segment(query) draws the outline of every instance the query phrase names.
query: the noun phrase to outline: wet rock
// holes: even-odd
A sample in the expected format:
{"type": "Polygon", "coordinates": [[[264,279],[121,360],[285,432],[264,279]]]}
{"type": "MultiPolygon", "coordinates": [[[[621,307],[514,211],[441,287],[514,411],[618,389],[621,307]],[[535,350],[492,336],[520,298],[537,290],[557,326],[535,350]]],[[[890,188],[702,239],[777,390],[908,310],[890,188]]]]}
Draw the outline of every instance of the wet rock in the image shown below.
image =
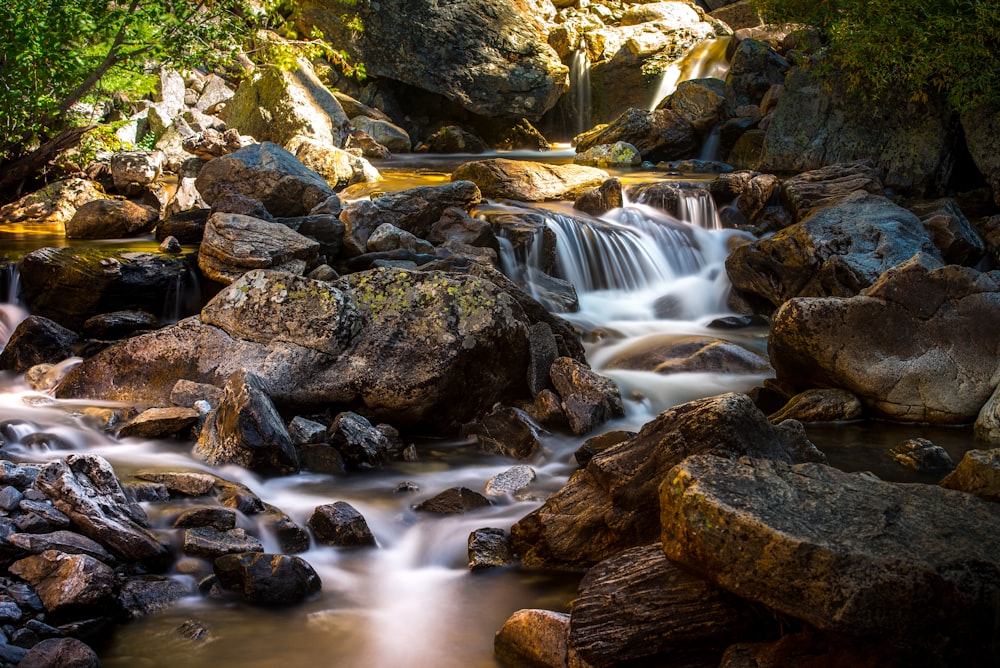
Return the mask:
{"type": "Polygon", "coordinates": [[[126,310],[101,314],[88,318],[83,325],[83,334],[88,337],[105,340],[119,339],[134,335],[142,330],[157,329],[160,325],[160,318],[146,311],[138,310],[126,310]]]}
{"type": "Polygon", "coordinates": [[[33,487],[47,495],[56,507],[70,517],[80,532],[99,543],[117,556],[126,560],[141,562],[161,567],[169,558],[168,550],[146,527],[147,516],[139,505],[129,501],[115,473],[106,460],[95,455],[81,454],[69,454],[65,460],[52,461],[40,470],[33,487]]]}
{"type": "Polygon", "coordinates": [[[560,668],[568,665],[568,647],[569,615],[540,609],[523,609],[516,612],[504,622],[503,626],[496,634],[494,642],[494,651],[501,664],[513,666],[530,666],[534,668],[560,668]]]}
{"type": "Polygon", "coordinates": [[[635,432],[620,430],[614,430],[588,439],[574,452],[574,457],[580,467],[584,469],[591,460],[596,455],[635,436],[635,432]]]}
{"type": "Polygon", "coordinates": [[[915,438],[906,441],[888,450],[887,455],[903,466],[919,471],[948,471],[954,468],[954,464],[951,458],[943,448],[934,444],[926,438],[915,438]]]}
{"type": "Polygon", "coordinates": [[[185,529],[183,536],[183,552],[187,555],[212,560],[223,555],[257,552],[265,551],[260,540],[240,528],[221,530],[208,526],[185,529]]]}
{"type": "Polygon", "coordinates": [[[690,124],[698,136],[705,137],[716,126],[733,116],[735,110],[733,89],[725,82],[716,78],[698,78],[680,82],[668,102],[669,108],[690,124]]]}
{"type": "Polygon", "coordinates": [[[247,603],[261,605],[284,605],[297,604],[321,590],[321,579],[308,562],[296,556],[291,555],[248,553],[221,556],[213,562],[214,571],[221,585],[227,589],[237,591],[247,603]]]}
{"type": "Polygon", "coordinates": [[[65,222],[66,238],[83,239],[112,239],[136,236],[148,233],[152,230],[159,218],[158,212],[150,207],[137,204],[127,200],[98,199],[79,206],[71,219],[65,222]]]}
{"type": "Polygon", "coordinates": [[[16,201],[0,207],[0,224],[43,225],[62,225],[73,217],[78,207],[90,201],[109,198],[98,183],[80,178],[71,178],[64,180],[56,181],[33,193],[28,194],[16,201]]]}
{"type": "Polygon", "coordinates": [[[524,465],[516,465],[491,477],[485,487],[485,493],[489,496],[501,496],[515,494],[531,485],[536,479],[536,473],[531,467],[524,465]]]}
{"type": "Polygon", "coordinates": [[[693,372],[748,373],[769,373],[771,369],[767,358],[728,341],[709,337],[661,335],[644,337],[639,343],[627,347],[606,362],[605,369],[627,369],[649,371],[662,374],[693,372]]]}
{"type": "Polygon", "coordinates": [[[484,451],[524,460],[532,458],[541,448],[537,433],[537,427],[525,413],[515,408],[504,406],[498,406],[478,421],[476,434],[484,451]]]}
{"type": "Polygon", "coordinates": [[[172,523],[173,528],[197,528],[208,527],[224,532],[236,527],[236,513],[233,509],[210,506],[203,506],[184,511],[172,523]]]}
{"type": "Polygon", "coordinates": [[[71,555],[52,550],[18,560],[10,566],[9,571],[32,585],[49,613],[54,613],[106,606],[113,598],[116,591],[115,575],[111,568],[94,558],[83,554],[71,555]]]}
{"type": "MultiPolygon", "coordinates": [[[[278,68],[261,68],[241,83],[227,106],[228,122],[230,126],[263,142],[284,146],[297,136],[304,136],[330,146],[343,147],[351,129],[350,122],[336,97],[318,78],[309,62],[301,58],[294,69],[278,68]]],[[[278,214],[274,215],[300,215],[296,214],[278,214]]]]}
{"type": "Polygon", "coordinates": [[[28,650],[18,664],[18,668],[52,668],[56,666],[64,668],[100,668],[101,663],[96,652],[83,642],[75,638],[54,638],[41,641],[28,650]]]}
{"type": "Polygon", "coordinates": [[[611,178],[604,182],[599,188],[587,191],[580,195],[574,203],[574,208],[596,216],[600,216],[613,209],[623,206],[622,185],[619,179],[611,178]]]}
{"type": "Polygon", "coordinates": [[[736,248],[726,260],[726,268],[734,287],[742,293],[777,306],[794,297],[853,296],[874,283],[883,272],[908,260],[918,252],[940,259],[940,254],[927,233],[913,214],[882,197],[864,192],[855,192],[835,204],[820,210],[802,222],[784,229],[771,236],[736,248]]]}
{"type": "Polygon", "coordinates": [[[947,489],[958,490],[972,494],[988,501],[1000,502],[1000,449],[991,449],[987,450],[971,450],[966,452],[956,468],[941,481],[941,486],[947,489]]]}
{"type": "Polygon", "coordinates": [[[30,315],[15,328],[6,345],[0,353],[0,369],[18,374],[22,374],[35,365],[47,363],[55,364],[73,356],[81,341],[77,334],[53,321],[38,315],[30,315]]]}
{"type": "Polygon", "coordinates": [[[342,454],[346,462],[354,466],[377,467],[385,463],[389,457],[390,444],[385,435],[373,426],[365,417],[353,412],[345,412],[336,416],[328,431],[329,442],[342,454]]]}
{"type": "Polygon", "coordinates": [[[140,618],[168,608],[181,599],[195,593],[193,587],[177,579],[161,576],[144,575],[131,577],[124,581],[118,594],[118,605],[130,619],[140,618]]]}
{"type": "Polygon", "coordinates": [[[755,223],[760,221],[765,214],[768,205],[778,190],[779,182],[778,178],[769,174],[759,174],[752,177],[736,198],[735,203],[738,210],[750,221],[755,223]]]}
{"type": "Polygon", "coordinates": [[[288,431],[293,443],[297,446],[313,443],[313,444],[326,442],[327,430],[327,426],[300,416],[295,416],[288,425],[288,431]]]}
{"type": "Polygon", "coordinates": [[[282,551],[287,554],[294,554],[307,551],[310,546],[310,538],[308,532],[283,511],[276,507],[266,503],[264,511],[256,516],[256,521],[263,532],[274,537],[282,551]]]}
{"type": "Polygon", "coordinates": [[[767,632],[769,624],[776,626],[767,613],[756,609],[749,603],[682,570],[667,560],[660,543],[627,550],[592,567],[580,582],[578,596],[574,601],[570,618],[569,644],[589,666],[599,667],[637,664],[660,665],[676,662],[683,656],[686,665],[716,665],[728,645],[741,640],[754,640],[765,634],[776,634],[776,627],[767,632]]]}
{"type": "Polygon", "coordinates": [[[982,259],[986,251],[984,243],[962,212],[957,202],[950,197],[929,202],[921,202],[908,207],[917,216],[930,234],[935,244],[939,248],[946,263],[974,266],[982,259]]]}
{"type": "Polygon", "coordinates": [[[216,200],[228,194],[242,194],[259,200],[274,217],[291,217],[305,215],[313,208],[334,194],[329,185],[317,174],[303,165],[291,153],[272,143],[266,142],[250,146],[208,162],[201,170],[195,182],[198,190],[209,205],[213,205],[216,200]]]}
{"type": "Polygon", "coordinates": [[[468,539],[468,568],[473,571],[503,567],[516,563],[516,558],[510,548],[509,541],[509,534],[501,528],[483,528],[471,532],[468,539]]]}
{"type": "Polygon", "coordinates": [[[249,372],[235,372],[226,384],[220,404],[207,418],[193,453],[213,465],[233,463],[252,470],[287,473],[297,471],[299,462],[286,427],[269,396],[267,387],[259,377],[249,372]]]}
{"type": "Polygon", "coordinates": [[[298,446],[299,454],[303,468],[312,471],[320,473],[343,474],[347,472],[347,465],[343,456],[338,450],[328,443],[311,443],[298,446]]]}
{"type": "Polygon", "coordinates": [[[857,420],[863,418],[863,407],[858,397],[849,391],[838,389],[810,389],[797,394],[790,399],[779,411],[769,416],[769,420],[776,423],[786,419],[793,419],[802,422],[829,422],[857,420]]]}
{"type": "Polygon", "coordinates": [[[422,141],[417,150],[440,154],[463,153],[476,154],[485,152],[488,148],[485,142],[473,133],[455,125],[449,125],[443,127],[422,141]]]}
{"type": "Polygon", "coordinates": [[[624,416],[624,410],[619,390],[613,381],[594,372],[581,363],[571,358],[561,357],[555,360],[550,369],[550,377],[562,401],[562,407],[568,419],[570,428],[574,434],[581,435],[587,433],[608,420],[624,416]]]}
{"type": "Polygon", "coordinates": [[[265,512],[266,507],[262,500],[251,490],[243,484],[220,479],[216,479],[213,492],[219,503],[225,507],[234,509],[246,515],[255,515],[265,512]]]}
{"type": "Polygon", "coordinates": [[[88,556],[107,564],[114,564],[116,560],[112,555],[97,542],[72,531],[60,530],[49,533],[39,534],[17,533],[10,535],[7,539],[9,543],[31,554],[40,554],[47,551],[52,550],[67,554],[80,554],[88,556]]]}
{"type": "Polygon", "coordinates": [[[116,435],[120,438],[132,437],[149,439],[158,438],[166,438],[188,432],[198,423],[200,416],[199,412],[193,408],[175,407],[147,409],[118,428],[116,435]]]}
{"type": "Polygon", "coordinates": [[[307,523],[317,542],[326,545],[341,547],[363,547],[376,546],[376,541],[363,515],[348,503],[341,501],[316,507],[307,523]]]}
{"type": "Polygon", "coordinates": [[[639,151],[643,159],[654,162],[686,158],[691,156],[697,150],[698,142],[692,125],[675,111],[668,109],[658,109],[653,111],[631,108],[605,127],[577,137],[577,152],[585,152],[595,146],[624,142],[629,144],[639,151]]]}
{"type": "Polygon", "coordinates": [[[237,214],[216,213],[209,218],[198,254],[198,265],[208,278],[224,284],[232,283],[250,269],[277,268],[300,274],[318,261],[319,243],[302,235],[279,223],[271,223],[254,217],[237,214]]]}
{"type": "Polygon", "coordinates": [[[882,184],[877,171],[870,161],[857,161],[848,163],[840,163],[800,173],[790,177],[781,183],[780,192],[781,200],[793,214],[795,222],[800,222],[816,211],[832,205],[861,190],[875,195],[884,195],[882,184]]]}
{"type": "Polygon", "coordinates": [[[558,345],[551,328],[544,321],[532,325],[529,330],[530,358],[527,377],[529,389],[534,397],[551,386],[550,373],[551,365],[559,355],[558,345]]]}
{"type": "Polygon", "coordinates": [[[817,464],[794,465],[766,460],[743,462],[701,455],[688,458],[671,471],[660,490],[663,549],[670,560],[719,586],[826,631],[889,641],[923,661],[954,665],[996,660],[997,630],[992,622],[1000,597],[1000,518],[993,505],[972,496],[932,486],[895,484],[817,464]]]}
{"type": "Polygon", "coordinates": [[[466,180],[474,182],[486,197],[511,199],[521,201],[535,201],[571,199],[584,190],[599,186],[610,177],[605,171],[579,165],[555,165],[502,158],[485,159],[461,164],[452,174],[452,181],[466,180]]]}
{"type": "Polygon", "coordinates": [[[512,545],[526,566],[541,567],[586,568],[627,548],[648,544],[657,540],[660,532],[656,489],[667,476],[670,469],[690,454],[701,452],[734,459],[743,456],[770,458],[783,462],[819,460],[823,457],[806,438],[800,424],[791,422],[773,426],[745,394],[726,394],[687,403],[665,411],[644,426],[636,436],[594,456],[585,469],[574,474],[563,488],[548,498],[543,506],[515,523],[511,529],[512,545]]]}
{"type": "Polygon", "coordinates": [[[86,320],[95,314],[138,309],[156,313],[162,311],[170,296],[176,295],[177,286],[183,284],[189,269],[183,257],[99,248],[66,247],[62,248],[43,248],[26,254],[21,262],[22,298],[32,314],[48,318],[71,330],[78,331],[86,320]]]}
{"type": "Polygon", "coordinates": [[[202,496],[208,494],[214,487],[218,479],[214,476],[200,472],[166,471],[139,470],[132,475],[137,478],[166,485],[171,491],[190,496],[202,496]]]}
{"type": "Polygon", "coordinates": [[[442,515],[461,514],[481,508],[491,506],[492,502],[481,494],[465,487],[453,487],[413,506],[413,509],[419,512],[428,512],[442,515]]]}
{"type": "Polygon", "coordinates": [[[920,255],[883,275],[877,283],[856,298],[791,299],[774,315],[768,347],[778,380],[796,387],[839,387],[857,394],[872,415],[900,421],[960,424],[972,422],[993,392],[998,363],[994,333],[1000,325],[1000,286],[995,275],[956,265],[945,265],[925,255],[920,255]],[[848,339],[842,335],[845,331],[853,333],[848,339]]]}

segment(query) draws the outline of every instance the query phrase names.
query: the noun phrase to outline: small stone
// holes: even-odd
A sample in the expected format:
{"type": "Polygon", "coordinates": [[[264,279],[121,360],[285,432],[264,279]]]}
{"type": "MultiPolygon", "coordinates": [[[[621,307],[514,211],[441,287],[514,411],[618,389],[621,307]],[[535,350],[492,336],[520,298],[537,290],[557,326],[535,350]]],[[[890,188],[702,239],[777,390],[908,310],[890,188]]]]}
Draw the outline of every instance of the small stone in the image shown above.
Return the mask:
{"type": "Polygon", "coordinates": [[[182,253],[182,246],[179,240],[173,236],[168,236],[163,239],[159,246],[160,253],[173,254],[178,254],[182,253]]]}
{"type": "Polygon", "coordinates": [[[308,521],[308,525],[317,541],[322,544],[340,547],[361,547],[376,546],[376,541],[362,514],[346,502],[339,501],[332,504],[323,505],[316,508],[308,521]]]}
{"type": "Polygon", "coordinates": [[[465,487],[455,487],[444,491],[433,497],[415,505],[412,509],[422,512],[428,512],[445,515],[450,514],[460,514],[480,508],[491,506],[492,502],[481,494],[465,487]]]}
{"type": "Polygon", "coordinates": [[[490,478],[485,487],[486,494],[490,496],[502,496],[515,493],[529,486],[536,478],[536,472],[528,465],[517,465],[499,473],[490,478]]]}

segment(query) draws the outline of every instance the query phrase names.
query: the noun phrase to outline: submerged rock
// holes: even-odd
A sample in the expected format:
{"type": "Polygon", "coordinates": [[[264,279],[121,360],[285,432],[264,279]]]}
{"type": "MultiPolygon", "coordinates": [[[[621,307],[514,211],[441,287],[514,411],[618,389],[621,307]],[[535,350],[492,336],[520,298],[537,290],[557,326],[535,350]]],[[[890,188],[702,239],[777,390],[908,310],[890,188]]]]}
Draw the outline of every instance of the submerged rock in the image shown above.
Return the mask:
{"type": "Polygon", "coordinates": [[[954,464],[947,452],[941,447],[924,438],[914,438],[895,446],[888,451],[887,455],[903,466],[919,471],[947,471],[954,468],[954,464]]]}
{"type": "Polygon", "coordinates": [[[895,484],[817,464],[790,465],[765,459],[743,462],[703,455],[690,457],[671,471],[660,488],[663,549],[670,560],[726,589],[827,631],[888,641],[923,661],[972,665],[995,660],[1000,632],[994,622],[1000,599],[1000,516],[993,505],[971,496],[932,486],[895,484]]]}

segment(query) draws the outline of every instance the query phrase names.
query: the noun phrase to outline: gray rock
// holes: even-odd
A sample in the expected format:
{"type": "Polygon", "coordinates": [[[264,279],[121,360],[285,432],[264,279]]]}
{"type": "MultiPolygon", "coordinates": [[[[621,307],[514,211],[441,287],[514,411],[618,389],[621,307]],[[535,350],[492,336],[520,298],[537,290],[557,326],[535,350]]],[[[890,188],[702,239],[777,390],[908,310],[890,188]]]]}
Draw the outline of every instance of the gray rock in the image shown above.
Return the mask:
{"type": "Polygon", "coordinates": [[[743,462],[703,455],[688,458],[669,473],[659,491],[665,556],[683,567],[740,596],[802,620],[821,630],[888,641],[926,661],[932,657],[948,666],[996,660],[998,630],[992,622],[1000,599],[1000,517],[992,505],[972,496],[932,486],[894,484],[816,464],[791,465],[767,460],[743,462]]]}
{"type": "Polygon", "coordinates": [[[295,416],[288,425],[288,431],[294,445],[298,446],[308,444],[322,443],[326,441],[327,426],[300,416],[295,416]]]}
{"type": "Polygon", "coordinates": [[[371,118],[364,116],[351,117],[351,124],[357,129],[369,135],[377,142],[393,153],[409,153],[412,147],[412,143],[408,133],[401,127],[387,120],[371,118]]]}
{"type": "Polygon", "coordinates": [[[83,323],[83,333],[86,337],[107,340],[126,338],[144,330],[151,330],[160,327],[160,318],[146,311],[140,310],[124,310],[108,313],[99,314],[89,318],[83,323]]]}
{"type": "Polygon", "coordinates": [[[111,174],[115,187],[120,191],[127,191],[130,186],[149,184],[157,180],[161,174],[164,166],[164,157],[162,153],[138,150],[136,151],[122,151],[112,154],[110,162],[111,174]]]}
{"type": "Polygon", "coordinates": [[[207,277],[224,284],[232,283],[249,270],[264,268],[279,268],[300,274],[317,262],[319,251],[319,243],[296,232],[283,224],[269,222],[249,216],[226,213],[216,213],[209,218],[199,250],[198,264],[207,277]]]}
{"type": "Polygon", "coordinates": [[[390,444],[385,435],[371,424],[365,417],[353,412],[345,412],[336,416],[329,429],[329,441],[343,456],[346,462],[355,466],[370,467],[380,466],[388,460],[390,444]]]}
{"type": "Polygon", "coordinates": [[[159,213],[151,207],[133,203],[128,200],[110,200],[100,199],[81,205],[70,220],[65,223],[65,233],[67,238],[82,239],[115,239],[142,235],[151,231],[159,219],[159,213]]]}
{"type": "Polygon", "coordinates": [[[759,104],[766,93],[774,84],[783,84],[790,66],[786,59],[764,42],[753,39],[744,39],[739,42],[731,58],[731,64],[726,79],[733,92],[732,100],[735,107],[759,104]]]}
{"type": "Polygon", "coordinates": [[[993,103],[978,106],[962,114],[961,122],[966,138],[966,144],[979,171],[985,176],[993,191],[994,202],[1000,205],[1000,149],[997,142],[1000,135],[1000,106],[993,103]]]}
{"type": "Polygon", "coordinates": [[[997,275],[955,265],[942,266],[936,259],[920,255],[888,272],[860,296],[849,298],[791,299],[773,317],[768,349],[778,379],[795,387],[839,387],[857,394],[872,415],[900,421],[960,424],[972,422],[994,391],[998,361],[994,336],[1000,325],[1000,283],[997,275]]]}
{"type": "Polygon", "coordinates": [[[622,369],[648,371],[661,374],[701,372],[717,372],[733,374],[746,373],[769,373],[771,369],[767,358],[731,342],[713,337],[666,335],[645,336],[636,344],[624,346],[603,365],[607,370],[622,369]]]}
{"type": "Polygon", "coordinates": [[[213,564],[215,573],[224,588],[236,591],[249,603],[261,605],[285,605],[298,603],[321,590],[321,581],[317,573],[304,559],[291,555],[249,553],[227,555],[217,558],[213,564]]]}
{"type": "Polygon", "coordinates": [[[203,506],[190,509],[183,512],[171,523],[174,528],[197,528],[208,527],[224,532],[236,527],[236,513],[233,509],[210,506],[203,506]]]}
{"type": "Polygon", "coordinates": [[[780,188],[781,200],[792,213],[795,222],[800,222],[816,211],[836,203],[858,191],[864,191],[876,195],[885,194],[877,171],[869,160],[848,163],[839,163],[800,173],[790,177],[782,182],[780,188]]]}
{"type": "Polygon", "coordinates": [[[268,387],[253,372],[235,372],[226,384],[220,404],[208,417],[194,450],[195,455],[214,465],[232,463],[257,471],[293,472],[298,470],[299,462],[286,427],[268,394],[268,387]]]}
{"type": "Polygon", "coordinates": [[[670,109],[660,109],[649,111],[634,108],[626,111],[609,124],[577,137],[577,151],[585,152],[596,146],[626,142],[640,152],[642,159],[655,162],[688,158],[697,150],[698,142],[693,126],[678,113],[670,109]]]}
{"type": "Polygon", "coordinates": [[[404,230],[399,229],[390,223],[383,223],[374,230],[369,237],[366,244],[366,251],[371,252],[388,251],[400,249],[410,250],[416,253],[432,254],[436,251],[432,244],[404,230]]]}
{"type": "Polygon", "coordinates": [[[957,202],[950,197],[933,201],[918,203],[909,207],[920,219],[941,252],[946,263],[974,266],[985,256],[986,249],[983,241],[962,212],[957,202]]]}
{"type": "Polygon", "coordinates": [[[293,554],[307,551],[310,547],[310,538],[308,532],[283,511],[276,507],[266,503],[264,510],[256,516],[257,523],[263,532],[274,537],[283,552],[287,554],[293,554]]]}
{"type": "Polygon", "coordinates": [[[485,487],[485,493],[489,496],[502,496],[516,493],[530,486],[536,479],[536,474],[533,468],[526,465],[516,465],[491,477],[485,487]]]}
{"type": "Polygon", "coordinates": [[[134,473],[134,477],[144,480],[164,484],[171,491],[190,496],[202,496],[208,494],[215,486],[218,480],[215,476],[199,472],[187,472],[179,471],[175,472],[165,471],[140,470],[134,473]]]}
{"type": "Polygon", "coordinates": [[[318,543],[340,547],[363,547],[376,546],[376,541],[364,517],[351,504],[341,501],[316,507],[308,521],[308,525],[318,543]]]}
{"type": "Polygon", "coordinates": [[[636,436],[595,455],[583,471],[574,475],[562,489],[550,496],[542,506],[513,525],[511,532],[513,547],[528,567],[586,568],[625,549],[648,544],[657,540],[660,532],[656,489],[671,468],[693,452],[704,452],[734,459],[743,456],[770,458],[784,462],[818,460],[823,456],[808,442],[800,424],[789,421],[777,426],[772,425],[745,394],[727,394],[695,401],[667,410],[645,425],[636,436]]]}
{"type": "Polygon", "coordinates": [[[129,577],[124,581],[118,594],[118,605],[131,620],[144,617],[169,607],[181,599],[194,594],[194,588],[180,580],[163,576],[144,575],[129,577]]]}

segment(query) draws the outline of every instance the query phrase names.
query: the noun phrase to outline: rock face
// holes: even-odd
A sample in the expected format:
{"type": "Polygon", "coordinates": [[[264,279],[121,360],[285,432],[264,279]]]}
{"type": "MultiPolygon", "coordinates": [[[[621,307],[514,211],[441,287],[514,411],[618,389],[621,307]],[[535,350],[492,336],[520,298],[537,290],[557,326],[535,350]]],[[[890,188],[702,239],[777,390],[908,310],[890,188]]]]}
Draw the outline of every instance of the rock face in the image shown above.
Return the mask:
{"type": "Polygon", "coordinates": [[[669,470],[691,453],[712,453],[718,456],[736,458],[745,455],[775,459],[784,462],[816,460],[823,456],[806,440],[800,424],[790,421],[773,427],[745,394],[727,394],[692,402],[667,410],[645,425],[636,436],[595,455],[584,469],[573,474],[566,486],[548,498],[543,506],[518,522],[511,529],[512,546],[527,566],[588,567],[625,549],[655,542],[660,532],[655,491],[669,470]]]}
{"type": "Polygon", "coordinates": [[[805,68],[795,68],[785,80],[786,90],[780,99],[768,129],[759,170],[771,172],[806,171],[832,164],[870,158],[882,173],[885,186],[928,196],[943,190],[950,177],[954,161],[950,151],[955,140],[953,119],[942,100],[933,99],[924,103],[907,101],[903,93],[879,102],[867,102],[847,92],[842,77],[837,74],[818,80],[805,68]]]}
{"type": "Polygon", "coordinates": [[[299,4],[297,23],[304,34],[311,34],[313,28],[319,28],[330,43],[344,44],[355,61],[364,63],[368,73],[406,83],[441,95],[474,113],[490,117],[526,117],[534,121],[552,107],[568,86],[568,70],[548,44],[543,26],[534,18],[536,11],[528,0],[475,0],[459,3],[441,3],[428,0],[384,0],[376,4],[365,3],[347,4],[329,0],[308,0],[299,4]],[[364,26],[359,32],[353,26],[364,26]]]}
{"type": "Polygon", "coordinates": [[[1000,380],[1000,355],[995,334],[1000,326],[1000,276],[956,265],[942,265],[935,259],[920,255],[882,276],[876,284],[859,296],[848,299],[828,298],[792,299],[774,314],[768,348],[778,379],[797,387],[839,387],[855,393],[873,415],[901,421],[953,424],[972,423],[1000,380]]]}
{"type": "Polygon", "coordinates": [[[592,667],[597,668],[653,661],[658,658],[666,665],[674,665],[683,657],[687,665],[711,665],[718,662],[727,646],[742,638],[748,640],[758,638],[764,617],[744,601],[680,569],[668,561],[660,543],[627,550],[594,566],[580,582],[578,597],[574,600],[570,620],[569,646],[592,667]]]}
{"type": "Polygon", "coordinates": [[[334,194],[333,190],[320,175],[304,166],[295,156],[274,143],[265,142],[249,146],[206,163],[199,173],[195,185],[207,203],[211,206],[217,199],[234,194],[243,195],[260,201],[271,215],[278,217],[302,216],[334,194]]]}
{"type": "Polygon", "coordinates": [[[307,61],[299,60],[295,71],[282,71],[277,68],[261,68],[256,75],[242,82],[227,108],[229,126],[262,142],[272,142],[284,147],[296,136],[306,137],[328,146],[343,148],[352,129],[348,118],[334,94],[321,82],[307,61]]]}
{"type": "Polygon", "coordinates": [[[973,496],[931,486],[893,484],[815,464],[789,465],[763,459],[748,463],[696,455],[673,469],[660,489],[663,548],[669,559],[746,599],[753,600],[826,631],[886,639],[926,661],[925,653],[952,661],[946,665],[986,665],[997,660],[996,648],[1000,633],[995,623],[1000,597],[1000,518],[994,506],[973,496]]]}
{"type": "Polygon", "coordinates": [[[778,307],[792,297],[852,296],[869,286],[885,271],[908,260],[918,251],[940,259],[940,253],[916,216],[883,197],[864,192],[855,192],[837,203],[817,211],[812,216],[769,237],[739,247],[726,259],[726,268],[735,289],[778,307]]]}
{"type": "Polygon", "coordinates": [[[516,299],[490,280],[467,275],[385,269],[349,274],[333,284],[306,279],[282,272],[254,270],[218,294],[204,309],[202,320],[191,319],[153,333],[123,341],[84,361],[60,386],[62,396],[93,396],[165,405],[176,382],[182,379],[221,386],[241,367],[263,378],[273,401],[280,406],[339,406],[359,412],[372,421],[389,421],[398,426],[418,425],[431,430],[451,430],[501,400],[527,395],[528,327],[532,323],[516,299]]]}
{"type": "Polygon", "coordinates": [[[486,197],[511,199],[521,201],[539,201],[563,199],[574,199],[576,195],[587,189],[599,187],[610,176],[604,170],[578,165],[554,165],[501,158],[492,158],[484,160],[469,162],[459,166],[452,175],[452,181],[466,180],[474,182],[486,197]]]}

